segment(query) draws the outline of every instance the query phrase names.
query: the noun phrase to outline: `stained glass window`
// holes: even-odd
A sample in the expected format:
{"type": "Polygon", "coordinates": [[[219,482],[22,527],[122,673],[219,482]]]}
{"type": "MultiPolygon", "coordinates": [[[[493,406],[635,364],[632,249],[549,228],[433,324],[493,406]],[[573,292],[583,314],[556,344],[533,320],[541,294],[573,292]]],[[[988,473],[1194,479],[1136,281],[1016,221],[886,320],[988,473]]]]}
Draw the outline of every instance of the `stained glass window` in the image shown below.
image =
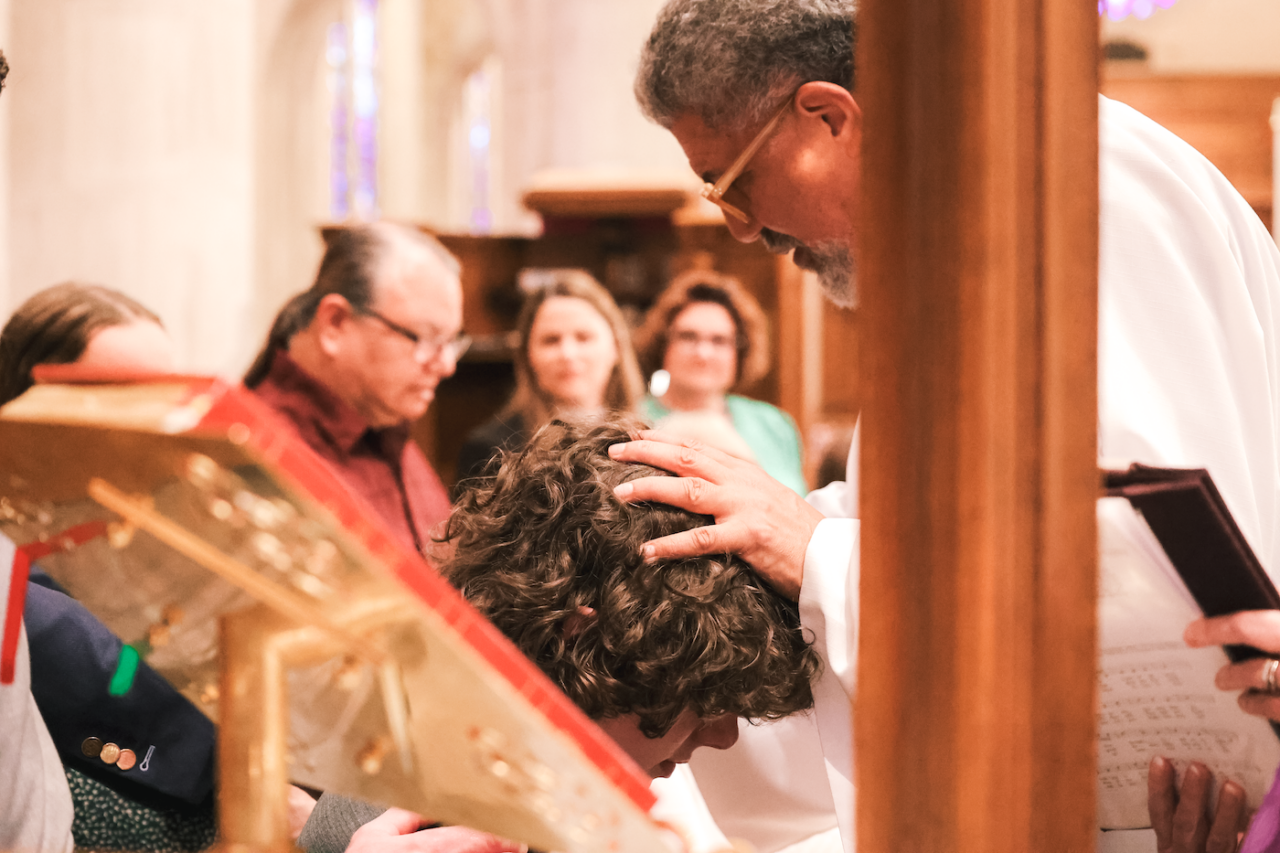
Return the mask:
{"type": "Polygon", "coordinates": [[[326,48],[330,102],[330,216],[337,221],[350,219],[369,221],[378,217],[377,174],[378,89],[377,84],[377,0],[350,0],[343,19],[330,25],[326,48]]]}
{"type": "Polygon", "coordinates": [[[1118,21],[1132,15],[1142,19],[1150,17],[1157,8],[1171,8],[1177,0],[1099,0],[1098,9],[1100,15],[1104,14],[1112,20],[1118,21]]]}
{"type": "Polygon", "coordinates": [[[468,185],[468,225],[472,233],[483,234],[490,233],[493,228],[492,196],[493,104],[498,66],[496,59],[489,59],[467,78],[463,93],[463,118],[466,135],[466,146],[468,185]]]}

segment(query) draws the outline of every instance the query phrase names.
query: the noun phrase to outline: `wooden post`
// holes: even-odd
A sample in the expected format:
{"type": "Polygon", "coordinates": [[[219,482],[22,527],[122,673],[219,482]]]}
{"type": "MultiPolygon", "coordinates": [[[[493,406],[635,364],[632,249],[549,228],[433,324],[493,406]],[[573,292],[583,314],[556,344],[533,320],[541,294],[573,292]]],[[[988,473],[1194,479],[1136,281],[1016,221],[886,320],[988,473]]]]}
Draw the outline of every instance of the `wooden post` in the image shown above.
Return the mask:
{"type": "Polygon", "coordinates": [[[1095,612],[1097,153],[1097,12],[1092,0],[861,0],[857,97],[864,110],[862,229],[859,236],[863,413],[861,612],[855,728],[859,851],[1005,852],[1090,850],[1094,844],[1095,612]]]}

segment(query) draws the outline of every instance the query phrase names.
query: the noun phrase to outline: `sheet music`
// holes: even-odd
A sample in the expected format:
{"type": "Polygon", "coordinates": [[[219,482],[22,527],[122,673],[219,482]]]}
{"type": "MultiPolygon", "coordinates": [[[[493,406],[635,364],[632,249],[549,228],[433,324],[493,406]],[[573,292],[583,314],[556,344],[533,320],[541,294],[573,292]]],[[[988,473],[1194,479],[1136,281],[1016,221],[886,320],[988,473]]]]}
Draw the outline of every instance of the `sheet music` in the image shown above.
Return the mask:
{"type": "Polygon", "coordinates": [[[1280,757],[1280,740],[1265,720],[1247,715],[1237,707],[1236,693],[1216,690],[1213,676],[1228,660],[1222,648],[1189,649],[1182,640],[1183,630],[1202,614],[1146,523],[1124,497],[1098,500],[1100,559],[1099,616],[1099,725],[1098,770],[1099,824],[1103,829],[1148,827],[1146,768],[1154,754],[1171,758],[1179,772],[1189,761],[1201,761],[1215,772],[1215,788],[1227,777],[1245,786],[1251,808],[1256,808],[1268,789],[1280,757]]]}

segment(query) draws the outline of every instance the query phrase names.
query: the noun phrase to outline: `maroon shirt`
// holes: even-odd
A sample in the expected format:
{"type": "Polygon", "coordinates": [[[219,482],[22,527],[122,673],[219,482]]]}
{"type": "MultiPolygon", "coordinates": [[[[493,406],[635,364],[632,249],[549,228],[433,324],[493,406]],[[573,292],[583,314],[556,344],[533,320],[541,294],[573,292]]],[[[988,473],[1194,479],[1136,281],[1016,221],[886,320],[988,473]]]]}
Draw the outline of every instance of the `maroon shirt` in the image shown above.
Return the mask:
{"type": "Polygon", "coordinates": [[[410,439],[409,425],[373,430],[352,407],[303,370],[285,351],[276,351],[269,375],[252,392],[291,423],[301,439],[330,464],[354,494],[360,496],[400,541],[421,553],[429,543],[433,527],[449,516],[451,506],[446,491],[418,445],[410,439]]]}

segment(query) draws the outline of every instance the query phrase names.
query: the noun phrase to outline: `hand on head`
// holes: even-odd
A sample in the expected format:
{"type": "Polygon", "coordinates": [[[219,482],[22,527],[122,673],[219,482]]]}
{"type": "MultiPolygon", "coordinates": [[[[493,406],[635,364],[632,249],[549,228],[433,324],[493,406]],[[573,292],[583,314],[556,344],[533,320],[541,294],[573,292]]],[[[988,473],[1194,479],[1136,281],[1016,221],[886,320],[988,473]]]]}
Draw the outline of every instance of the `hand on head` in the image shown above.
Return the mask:
{"type": "Polygon", "coordinates": [[[652,559],[731,552],[743,558],[779,593],[793,600],[799,599],[806,548],[823,514],[755,465],[693,441],[653,431],[641,431],[632,442],[611,447],[610,456],[623,461],[643,463],[676,473],[680,478],[646,477],[622,484],[614,491],[619,497],[633,503],[649,501],[663,503],[715,518],[715,525],[685,531],[645,543],[644,555],[652,559]]]}
{"type": "MultiPolygon", "coordinates": [[[[1242,611],[1228,616],[1200,619],[1190,624],[1184,635],[1185,641],[1194,648],[1221,645],[1246,645],[1280,656],[1280,610],[1242,611]]],[[[1238,704],[1248,713],[1280,721],[1280,693],[1271,692],[1275,685],[1275,675],[1269,684],[1267,675],[1273,658],[1262,657],[1225,665],[1216,673],[1215,684],[1220,690],[1242,690],[1238,704]]]]}
{"type": "Polygon", "coordinates": [[[345,853],[528,853],[528,846],[512,842],[470,828],[453,826],[420,829],[424,822],[420,816],[402,809],[392,808],[355,831],[345,853]]]}
{"type": "Polygon", "coordinates": [[[1244,790],[1237,784],[1229,781],[1222,785],[1216,809],[1209,811],[1212,774],[1202,763],[1192,763],[1185,772],[1181,786],[1177,785],[1173,764],[1158,755],[1150,761],[1148,780],[1148,805],[1152,826],[1156,833],[1158,853],[1235,853],[1247,824],[1244,790]]]}

